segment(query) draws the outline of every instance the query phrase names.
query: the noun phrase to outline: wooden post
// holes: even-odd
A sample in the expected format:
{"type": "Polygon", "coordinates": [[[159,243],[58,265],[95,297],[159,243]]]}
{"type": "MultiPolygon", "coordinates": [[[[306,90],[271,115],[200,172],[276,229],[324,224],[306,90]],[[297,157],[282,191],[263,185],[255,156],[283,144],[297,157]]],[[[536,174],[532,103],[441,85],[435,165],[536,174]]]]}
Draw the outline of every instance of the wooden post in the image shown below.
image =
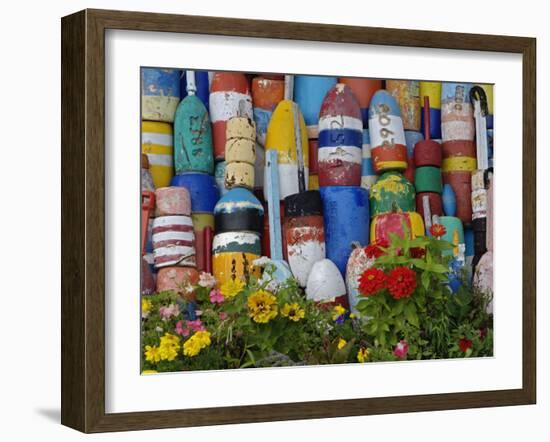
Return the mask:
{"type": "Polygon", "coordinates": [[[266,150],[266,187],[265,189],[267,196],[269,220],[270,242],[270,252],[272,260],[283,260],[282,247],[282,242],[280,216],[279,174],[278,173],[278,154],[277,150],[266,150]]]}

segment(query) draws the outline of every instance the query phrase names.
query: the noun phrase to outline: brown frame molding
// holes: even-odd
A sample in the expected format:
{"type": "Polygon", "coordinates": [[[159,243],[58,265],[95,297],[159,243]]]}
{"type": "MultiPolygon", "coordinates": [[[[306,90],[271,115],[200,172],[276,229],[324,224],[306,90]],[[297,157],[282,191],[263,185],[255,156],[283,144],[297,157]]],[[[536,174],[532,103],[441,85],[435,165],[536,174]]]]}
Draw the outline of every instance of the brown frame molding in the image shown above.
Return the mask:
{"type": "Polygon", "coordinates": [[[535,38],[303,23],[102,10],[84,10],[62,19],[62,302],[62,400],[61,423],[84,432],[99,432],[332,417],[530,404],[536,401],[536,44],[535,38]],[[302,40],[517,53],[523,56],[523,383],[522,389],[311,402],[112,414],[105,414],[104,251],[104,208],[105,194],[104,154],[105,144],[104,104],[105,84],[104,33],[106,29],[120,29],[302,40]]]}

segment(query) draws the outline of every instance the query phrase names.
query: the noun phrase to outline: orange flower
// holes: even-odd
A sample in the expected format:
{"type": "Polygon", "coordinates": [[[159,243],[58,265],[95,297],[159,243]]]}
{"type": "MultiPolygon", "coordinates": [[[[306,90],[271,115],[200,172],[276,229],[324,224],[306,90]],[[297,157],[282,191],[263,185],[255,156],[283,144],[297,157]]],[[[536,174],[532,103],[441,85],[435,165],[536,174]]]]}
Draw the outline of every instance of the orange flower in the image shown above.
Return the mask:
{"type": "Polygon", "coordinates": [[[430,228],[429,230],[431,235],[435,237],[439,238],[445,235],[446,233],[446,227],[441,224],[433,224],[430,228]]]}

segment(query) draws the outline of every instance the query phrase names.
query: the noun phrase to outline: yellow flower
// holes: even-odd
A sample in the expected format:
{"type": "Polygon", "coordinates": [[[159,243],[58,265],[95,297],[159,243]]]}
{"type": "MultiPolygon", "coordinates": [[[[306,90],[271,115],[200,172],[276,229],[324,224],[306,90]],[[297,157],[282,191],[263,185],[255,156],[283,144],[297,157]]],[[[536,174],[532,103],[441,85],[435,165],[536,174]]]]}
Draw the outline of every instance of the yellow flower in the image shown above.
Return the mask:
{"type": "Polygon", "coordinates": [[[334,321],[339,317],[343,315],[346,311],[346,309],[340,305],[336,305],[333,309],[333,311],[332,320],[334,321]]]}
{"type": "Polygon", "coordinates": [[[245,286],[244,282],[238,279],[229,279],[221,285],[220,290],[224,297],[228,299],[228,298],[232,298],[239,294],[245,286]]]}
{"type": "Polygon", "coordinates": [[[165,335],[160,338],[160,342],[159,351],[161,359],[164,360],[173,361],[177,356],[180,345],[179,346],[180,338],[177,336],[169,333],[165,333],[165,335]]]}
{"type": "Polygon", "coordinates": [[[337,345],[337,349],[339,350],[343,348],[347,343],[347,341],[341,338],[339,338],[337,345]]]}
{"type": "Polygon", "coordinates": [[[369,357],[370,353],[368,349],[366,348],[360,348],[357,354],[357,358],[358,362],[363,363],[367,361],[369,357]]]}
{"type": "Polygon", "coordinates": [[[159,348],[156,346],[145,345],[145,355],[146,361],[154,363],[156,363],[160,362],[161,358],[159,348]]]}
{"type": "Polygon", "coordinates": [[[278,312],[278,307],[276,301],[277,301],[275,296],[269,292],[264,290],[258,290],[250,295],[248,298],[248,303],[249,315],[256,323],[266,323],[277,316],[278,312]]]}
{"type": "Polygon", "coordinates": [[[305,316],[305,311],[300,307],[298,303],[293,303],[291,304],[285,303],[281,310],[281,314],[286,317],[295,322],[297,322],[305,316]]]}
{"type": "Polygon", "coordinates": [[[353,319],[357,317],[356,316],[354,313],[350,313],[349,317],[351,318],[349,319],[353,319]]]}
{"type": "Polygon", "coordinates": [[[152,374],[159,373],[156,370],[143,370],[141,374],[152,374]]]}
{"type": "Polygon", "coordinates": [[[183,355],[191,357],[198,355],[202,349],[210,345],[211,343],[211,336],[210,332],[206,331],[198,331],[186,341],[183,346],[183,355]]]}
{"type": "Polygon", "coordinates": [[[180,337],[176,335],[169,333],[165,333],[160,339],[160,345],[173,345],[178,346],[180,341],[180,337]]]}
{"type": "Polygon", "coordinates": [[[141,313],[143,318],[146,318],[149,314],[152,307],[152,303],[149,299],[145,298],[142,298],[141,305],[141,313]]]}

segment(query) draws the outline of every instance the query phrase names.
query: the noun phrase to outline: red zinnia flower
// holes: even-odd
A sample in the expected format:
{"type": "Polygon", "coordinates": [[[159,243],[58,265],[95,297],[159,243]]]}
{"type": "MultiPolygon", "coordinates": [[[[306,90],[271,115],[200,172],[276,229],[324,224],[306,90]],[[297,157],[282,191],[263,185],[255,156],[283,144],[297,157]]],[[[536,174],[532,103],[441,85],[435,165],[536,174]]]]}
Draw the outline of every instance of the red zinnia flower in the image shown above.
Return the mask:
{"type": "Polygon", "coordinates": [[[461,338],[459,342],[459,345],[461,352],[466,353],[466,352],[470,347],[471,349],[473,345],[472,341],[465,338],[461,338]]]}
{"type": "Polygon", "coordinates": [[[441,237],[445,235],[446,233],[446,227],[440,224],[433,224],[430,228],[430,234],[435,237],[441,237]]]}
{"type": "Polygon", "coordinates": [[[375,268],[371,268],[363,272],[359,278],[359,289],[360,293],[364,296],[370,296],[375,294],[386,287],[386,276],[382,270],[375,268]]]}
{"type": "Polygon", "coordinates": [[[368,258],[377,258],[383,255],[384,253],[383,251],[378,244],[370,244],[364,248],[366,254],[368,258]]]}
{"type": "Polygon", "coordinates": [[[398,299],[411,296],[417,286],[416,275],[414,271],[407,267],[402,266],[391,270],[387,278],[387,287],[392,297],[398,299]]]}
{"type": "Polygon", "coordinates": [[[419,247],[413,247],[411,248],[410,249],[410,253],[412,258],[421,259],[425,256],[426,251],[425,248],[419,247]]]}

